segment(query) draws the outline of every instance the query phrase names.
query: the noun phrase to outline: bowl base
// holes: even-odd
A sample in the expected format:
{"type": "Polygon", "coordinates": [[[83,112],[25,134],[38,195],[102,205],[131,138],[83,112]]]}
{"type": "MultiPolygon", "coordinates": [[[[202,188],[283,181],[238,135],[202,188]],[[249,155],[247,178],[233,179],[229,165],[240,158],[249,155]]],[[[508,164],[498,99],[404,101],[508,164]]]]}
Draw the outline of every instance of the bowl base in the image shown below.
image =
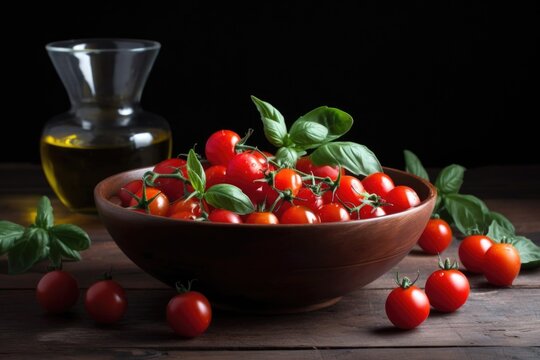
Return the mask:
{"type": "Polygon", "coordinates": [[[288,306],[256,307],[212,302],[212,306],[217,309],[227,311],[249,314],[274,315],[285,314],[291,314],[309,312],[322,309],[333,305],[340,301],[343,297],[334,297],[336,298],[329,299],[319,303],[302,306],[288,306]]]}

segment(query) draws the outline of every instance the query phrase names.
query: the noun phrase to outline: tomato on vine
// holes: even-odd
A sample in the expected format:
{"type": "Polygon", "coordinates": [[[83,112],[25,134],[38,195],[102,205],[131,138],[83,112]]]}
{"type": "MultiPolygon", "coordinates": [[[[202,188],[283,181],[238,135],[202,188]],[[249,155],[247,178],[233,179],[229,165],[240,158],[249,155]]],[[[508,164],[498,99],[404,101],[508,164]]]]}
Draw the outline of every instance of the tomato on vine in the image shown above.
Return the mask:
{"type": "Polygon", "coordinates": [[[390,176],[386,174],[381,172],[376,172],[378,173],[373,173],[367,176],[362,180],[362,184],[366,192],[370,193],[374,193],[384,198],[385,198],[390,191],[395,187],[394,183],[390,176]]]}
{"type": "Polygon", "coordinates": [[[136,209],[153,215],[164,216],[168,215],[169,209],[169,201],[165,194],[160,190],[156,188],[152,187],[145,187],[145,191],[142,189],[136,193],[134,198],[131,201],[130,206],[136,209]]]}
{"type": "Polygon", "coordinates": [[[431,274],[426,281],[425,292],[431,305],[436,309],[443,312],[454,312],[466,302],[470,291],[470,285],[466,276],[458,270],[458,266],[457,262],[452,263],[448,258],[443,262],[439,259],[439,269],[431,274]]]}
{"type": "Polygon", "coordinates": [[[414,285],[418,278],[411,282],[409,278],[405,277],[400,280],[398,275],[396,275],[396,282],[398,285],[388,296],[385,305],[385,311],[390,321],[397,327],[403,329],[411,329],[416,327],[426,320],[430,312],[430,303],[428,298],[423,291],[414,285]]]}
{"type": "Polygon", "coordinates": [[[212,165],[222,165],[226,166],[231,159],[236,155],[236,145],[241,139],[238,134],[230,130],[219,130],[211,135],[206,142],[205,151],[206,157],[212,165]]]}
{"type": "MultiPolygon", "coordinates": [[[[184,182],[180,179],[163,177],[159,177],[155,182],[154,186],[163,192],[171,202],[176,200],[184,196],[184,182]]],[[[170,158],[159,163],[154,167],[153,172],[160,174],[173,174],[179,172],[184,178],[188,178],[186,163],[186,160],[178,158],[170,158]]]]}

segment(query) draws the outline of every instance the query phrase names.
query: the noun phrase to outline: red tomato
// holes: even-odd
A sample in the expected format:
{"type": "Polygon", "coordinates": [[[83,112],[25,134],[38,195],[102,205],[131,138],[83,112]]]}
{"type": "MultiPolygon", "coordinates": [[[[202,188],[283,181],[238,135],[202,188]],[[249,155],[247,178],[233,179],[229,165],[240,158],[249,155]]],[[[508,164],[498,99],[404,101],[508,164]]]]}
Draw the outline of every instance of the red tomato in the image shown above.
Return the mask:
{"type": "Polygon", "coordinates": [[[65,312],[75,305],[79,297],[79,290],[77,281],[72,275],[65,271],[59,270],[54,270],[44,275],[40,280],[37,286],[36,295],[38,302],[44,310],[50,313],[61,313],[65,312]]]}
{"type": "Polygon", "coordinates": [[[432,273],[426,282],[425,291],[431,305],[436,309],[443,312],[454,312],[464,304],[469,296],[470,288],[469,282],[466,276],[456,268],[458,268],[457,263],[451,264],[448,258],[443,265],[441,262],[439,265],[441,269],[432,273]]]}
{"type": "Polygon", "coordinates": [[[511,286],[514,280],[518,276],[521,266],[521,262],[519,253],[513,245],[505,243],[494,243],[487,251],[483,258],[483,265],[482,267],[484,275],[490,284],[501,286],[511,286]]]}
{"type": "Polygon", "coordinates": [[[315,176],[324,178],[328,177],[335,181],[339,174],[339,166],[332,166],[324,165],[320,166],[314,165],[309,157],[302,157],[298,159],[296,164],[296,168],[300,171],[307,174],[312,174],[315,176]]]}
{"type": "Polygon", "coordinates": [[[255,203],[257,203],[264,199],[265,194],[260,190],[264,187],[260,182],[255,182],[255,180],[263,179],[265,174],[266,167],[260,163],[255,155],[246,152],[233,156],[228,164],[227,169],[227,183],[237,186],[255,203]]]}
{"type": "MultiPolygon", "coordinates": [[[[166,216],[169,210],[169,202],[167,197],[159,189],[151,187],[146,187],[146,200],[149,201],[148,206],[148,212],[151,214],[161,216],[166,216]]],[[[138,204],[137,199],[133,198],[131,201],[130,206],[137,206],[138,204]]],[[[142,199],[143,193],[142,188],[136,195],[137,197],[142,199]]]]}
{"type": "Polygon", "coordinates": [[[192,338],[200,335],[204,333],[210,324],[212,317],[212,312],[210,304],[207,298],[201,293],[194,291],[189,291],[177,295],[170,300],[167,306],[166,312],[167,322],[174,332],[183,337],[192,338]]]}
{"type": "Polygon", "coordinates": [[[275,156],[274,155],[266,151],[262,151],[262,152],[251,150],[246,151],[246,152],[254,155],[267,171],[273,171],[276,169],[275,168],[272,164],[268,162],[268,158],[272,158],[275,156]]]}
{"type": "Polygon", "coordinates": [[[195,198],[191,198],[188,200],[184,199],[180,199],[170,204],[169,209],[169,215],[180,212],[184,211],[189,212],[193,214],[197,217],[201,216],[202,212],[201,206],[199,200],[195,198]]]}
{"type": "Polygon", "coordinates": [[[382,207],[378,207],[374,208],[370,205],[365,205],[360,209],[359,213],[360,219],[367,219],[379,217],[387,215],[386,214],[386,210],[382,207]]]}
{"type": "Polygon", "coordinates": [[[430,312],[430,303],[425,293],[420,289],[414,285],[411,284],[406,277],[401,286],[392,290],[392,291],[387,298],[385,305],[385,311],[390,321],[397,327],[403,329],[411,329],[416,327],[426,320],[430,312]]]}
{"type": "Polygon", "coordinates": [[[279,221],[277,217],[273,213],[269,212],[253,212],[246,217],[245,223],[252,224],[279,224],[279,221]]]}
{"type": "Polygon", "coordinates": [[[121,205],[124,207],[128,207],[131,202],[133,198],[132,194],[135,194],[141,190],[142,186],[142,180],[133,180],[125,185],[119,190],[117,195],[120,199],[121,201],[121,205]]]}
{"type": "Polygon", "coordinates": [[[329,203],[331,204],[326,204],[321,207],[318,211],[317,215],[318,215],[322,223],[333,222],[342,222],[350,220],[350,216],[348,212],[342,205],[335,203],[329,203]]]}
{"type": "Polygon", "coordinates": [[[464,238],[460,244],[458,252],[460,260],[463,266],[465,266],[467,270],[473,273],[482,273],[482,268],[484,255],[493,244],[493,241],[489,237],[482,235],[472,235],[464,238]]]}
{"type": "Polygon", "coordinates": [[[441,219],[430,219],[427,224],[423,232],[418,241],[418,245],[427,253],[436,255],[442,253],[450,244],[452,240],[452,231],[450,227],[447,222],[441,219]]]}
{"type": "Polygon", "coordinates": [[[236,155],[236,151],[235,147],[241,138],[237,133],[229,130],[221,130],[212,134],[208,139],[205,148],[206,159],[213,165],[222,165],[226,166],[231,159],[236,155]]]}
{"type": "MultiPolygon", "coordinates": [[[[288,201],[281,201],[273,212],[280,218],[283,213],[293,205],[300,205],[309,208],[312,212],[316,213],[320,207],[324,205],[322,196],[316,195],[308,188],[302,187],[296,196],[292,201],[292,203],[288,201]]],[[[268,207],[269,206],[273,205],[268,202],[267,203],[268,207]]]]}
{"type": "Polygon", "coordinates": [[[242,221],[241,217],[237,214],[228,210],[222,209],[214,209],[209,215],[208,219],[213,222],[226,223],[242,223],[242,221]]]}
{"type": "Polygon", "coordinates": [[[384,198],[385,198],[388,193],[395,187],[393,180],[388,175],[384,173],[379,172],[375,173],[369,175],[362,180],[362,184],[368,193],[374,193],[384,198]]]}
{"type": "MultiPolygon", "coordinates": [[[[184,196],[184,184],[182,180],[171,178],[158,178],[155,182],[155,187],[161,190],[166,196],[172,202],[184,196]]],[[[188,179],[186,160],[178,158],[173,158],[162,161],[154,167],[153,172],[161,174],[170,174],[175,173],[179,168],[184,178],[188,179]]]]}
{"type": "Polygon", "coordinates": [[[227,170],[226,166],[220,165],[214,165],[205,170],[206,180],[206,189],[207,189],[214,185],[224,183],[226,182],[226,170],[227,170]]]}
{"type": "Polygon", "coordinates": [[[197,217],[193,212],[187,211],[183,210],[185,211],[181,211],[175,212],[169,215],[169,218],[184,220],[195,220],[198,218],[197,217]]]}
{"type": "Polygon", "coordinates": [[[92,319],[98,323],[105,324],[111,324],[119,321],[123,316],[127,308],[127,302],[125,290],[116,282],[112,280],[102,280],[92,285],[87,291],[85,299],[85,309],[92,319]]]}
{"type": "MultiPolygon", "coordinates": [[[[288,191],[292,197],[298,196],[297,195],[302,186],[302,179],[300,175],[295,171],[289,168],[285,168],[280,170],[275,174],[274,181],[274,186],[277,190],[284,191],[288,191]]],[[[272,206],[277,199],[279,195],[275,190],[269,187],[266,199],[268,205],[272,206]]]]}
{"type": "Polygon", "coordinates": [[[316,214],[315,214],[309,209],[303,206],[294,205],[288,209],[284,212],[280,220],[280,224],[316,224],[320,223],[320,220],[316,214]]]}
{"type": "MultiPolygon", "coordinates": [[[[352,207],[357,206],[361,204],[364,197],[363,193],[365,192],[364,188],[360,180],[352,176],[345,175],[340,178],[340,183],[335,193],[335,197],[348,206],[352,207]]],[[[331,193],[328,192],[324,194],[331,193]]]]}
{"type": "Polygon", "coordinates": [[[385,208],[387,213],[391,214],[401,212],[416,206],[420,204],[420,200],[416,192],[412,188],[405,186],[397,186],[389,192],[386,197],[386,201],[391,204],[385,208]]]}

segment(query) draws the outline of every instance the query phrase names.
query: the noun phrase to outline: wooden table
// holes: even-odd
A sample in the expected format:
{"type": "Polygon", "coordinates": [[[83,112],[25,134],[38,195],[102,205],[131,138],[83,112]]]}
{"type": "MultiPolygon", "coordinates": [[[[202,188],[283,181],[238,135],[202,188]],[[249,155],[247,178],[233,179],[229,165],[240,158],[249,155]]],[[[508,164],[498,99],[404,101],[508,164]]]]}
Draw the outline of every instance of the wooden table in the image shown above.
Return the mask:
{"type": "MultiPolygon", "coordinates": [[[[97,327],[85,314],[81,300],[74,310],[63,316],[47,316],[37,305],[34,293],[35,286],[45,271],[45,264],[38,266],[26,275],[7,276],[7,260],[5,256],[0,259],[0,359],[48,358],[148,358],[169,357],[203,359],[236,359],[240,358],[273,359],[349,359],[370,358],[385,359],[408,358],[443,359],[540,358],[540,270],[523,271],[512,288],[495,288],[486,283],[481,276],[470,276],[472,290],[468,302],[455,314],[442,314],[433,311],[428,320],[417,329],[405,332],[393,328],[385,316],[384,302],[393,285],[394,270],[413,275],[419,268],[421,272],[419,283],[422,287],[426,278],[436,267],[436,258],[414,250],[393,270],[368,286],[344,297],[342,301],[330,308],[310,313],[282,316],[258,316],[216,312],[210,328],[203,336],[190,340],[179,339],[169,329],[164,319],[165,306],[174,292],[144,273],[128,260],[115,245],[97,217],[70,213],[54,198],[53,204],[57,221],[76,223],[88,231],[93,241],[91,249],[83,253],[83,262],[65,264],[85,289],[112,265],[116,279],[128,290],[129,309],[123,321],[112,327],[97,327]]],[[[540,166],[494,167],[471,170],[466,173],[465,191],[484,197],[491,208],[508,216],[515,224],[518,232],[540,243],[540,166]]],[[[40,194],[51,194],[37,166],[13,164],[0,166],[0,218],[26,224],[33,222],[34,210],[40,194]]],[[[444,255],[456,257],[457,243],[456,239],[444,255]]]]}

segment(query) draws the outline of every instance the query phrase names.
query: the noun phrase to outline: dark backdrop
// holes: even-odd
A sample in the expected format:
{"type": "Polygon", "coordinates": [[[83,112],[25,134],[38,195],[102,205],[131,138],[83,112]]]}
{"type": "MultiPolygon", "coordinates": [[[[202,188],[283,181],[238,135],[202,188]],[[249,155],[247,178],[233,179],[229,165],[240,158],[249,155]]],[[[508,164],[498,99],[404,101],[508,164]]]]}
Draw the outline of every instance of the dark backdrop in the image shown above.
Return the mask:
{"type": "Polygon", "coordinates": [[[163,46],[143,95],[143,107],[167,117],[173,130],[176,152],[184,151],[197,141],[200,145],[214,129],[231,128],[242,134],[249,126],[257,129],[254,140],[263,142],[258,115],[248,96],[253,94],[274,104],[290,121],[313,108],[324,104],[340,108],[352,114],[356,123],[347,138],[368,145],[386,165],[401,166],[403,148],[415,150],[429,167],[455,162],[470,166],[516,163],[538,163],[537,134],[528,124],[539,120],[539,77],[537,4],[516,2],[499,4],[489,1],[463,5],[441,3],[421,5],[417,2],[403,2],[395,6],[379,6],[380,2],[342,5],[337,2],[320,7],[302,3],[281,4],[252,2],[211,4],[206,2],[110,1],[103,3],[93,2],[68,2],[74,8],[47,3],[34,6],[27,2],[11,2],[2,12],[3,49],[2,56],[3,119],[4,130],[0,144],[0,162],[39,162],[38,141],[42,126],[49,117],[69,109],[67,96],[44,50],[45,43],[56,40],[86,37],[131,37],[159,40],[163,46]],[[16,150],[7,140],[16,139],[16,150]],[[15,27],[6,23],[7,18],[16,23],[15,27]]]}

